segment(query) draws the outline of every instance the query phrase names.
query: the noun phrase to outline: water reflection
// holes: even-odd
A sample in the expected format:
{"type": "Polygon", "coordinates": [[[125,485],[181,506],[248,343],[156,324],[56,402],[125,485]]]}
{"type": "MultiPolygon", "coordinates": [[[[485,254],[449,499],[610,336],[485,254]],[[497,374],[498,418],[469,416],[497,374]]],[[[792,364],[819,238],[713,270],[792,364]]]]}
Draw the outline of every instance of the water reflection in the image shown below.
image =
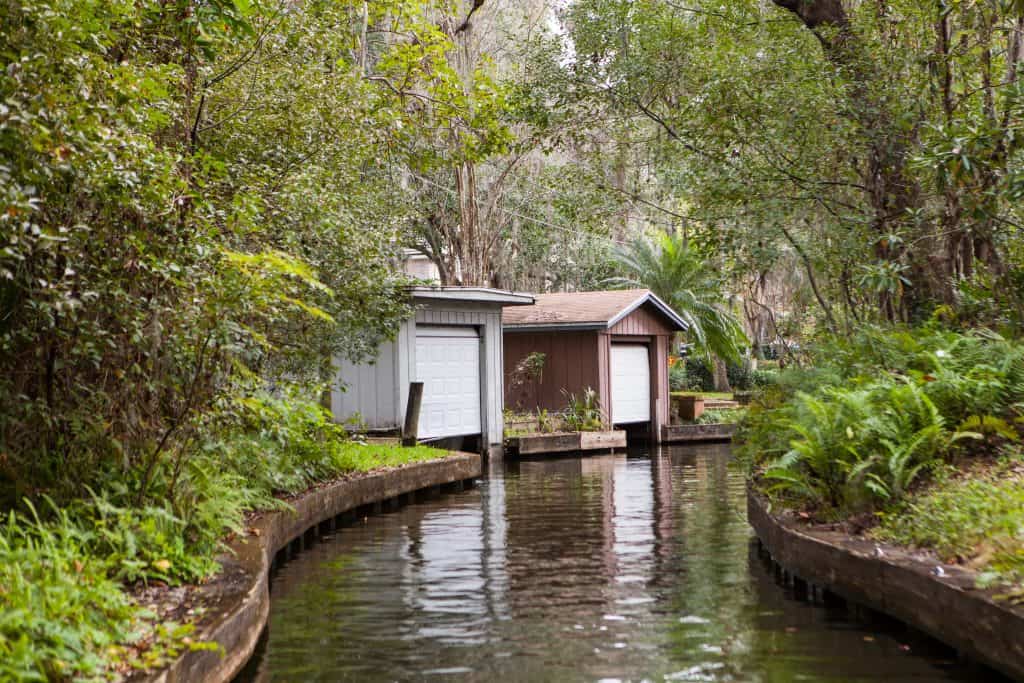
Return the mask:
{"type": "Polygon", "coordinates": [[[977,680],[976,675],[933,654],[917,656],[921,644],[893,631],[853,624],[844,610],[830,610],[789,599],[756,555],[744,516],[743,479],[728,468],[728,446],[665,449],[655,453],[515,462],[494,469],[477,489],[409,507],[350,527],[287,564],[275,578],[269,639],[244,678],[259,680],[514,680],[869,681],[977,680]]]}

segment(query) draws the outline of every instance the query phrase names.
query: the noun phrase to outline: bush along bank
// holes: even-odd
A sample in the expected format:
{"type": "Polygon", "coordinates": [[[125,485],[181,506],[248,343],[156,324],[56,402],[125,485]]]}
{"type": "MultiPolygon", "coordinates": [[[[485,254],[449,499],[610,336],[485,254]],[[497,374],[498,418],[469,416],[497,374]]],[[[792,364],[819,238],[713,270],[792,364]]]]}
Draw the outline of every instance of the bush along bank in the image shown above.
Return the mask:
{"type": "Polygon", "coordinates": [[[740,432],[740,457],[750,469],[753,485],[774,504],[794,511],[806,521],[933,554],[937,561],[959,564],[976,571],[978,587],[994,588],[1002,599],[1018,603],[1024,596],[1024,457],[1019,432],[1024,412],[1024,344],[987,331],[957,332],[936,329],[866,330],[851,339],[832,341],[818,348],[814,367],[784,372],[752,407],[740,432]]]}
{"type": "Polygon", "coordinates": [[[242,531],[246,511],[288,508],[281,498],[340,476],[445,457],[440,449],[363,444],[353,439],[314,401],[294,392],[280,398],[263,395],[245,399],[229,421],[209,426],[209,436],[189,456],[152,474],[153,490],[140,505],[131,482],[113,481],[105,488],[60,505],[42,496],[8,513],[0,529],[0,680],[113,680],[132,671],[162,666],[186,649],[205,649],[213,646],[193,640],[191,623],[203,614],[203,606],[190,600],[190,585],[206,580],[220,568],[216,560],[228,536],[242,531]]]}

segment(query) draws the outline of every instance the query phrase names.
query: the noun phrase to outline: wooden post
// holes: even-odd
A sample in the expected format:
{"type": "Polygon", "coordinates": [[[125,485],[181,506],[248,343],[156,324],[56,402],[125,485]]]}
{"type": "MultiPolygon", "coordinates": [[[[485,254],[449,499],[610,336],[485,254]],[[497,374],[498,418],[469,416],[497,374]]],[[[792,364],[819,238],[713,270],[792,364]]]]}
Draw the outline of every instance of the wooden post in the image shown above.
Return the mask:
{"type": "Polygon", "coordinates": [[[418,424],[422,400],[423,386],[423,382],[410,382],[409,391],[404,424],[402,432],[402,446],[416,446],[418,439],[418,424]]]}

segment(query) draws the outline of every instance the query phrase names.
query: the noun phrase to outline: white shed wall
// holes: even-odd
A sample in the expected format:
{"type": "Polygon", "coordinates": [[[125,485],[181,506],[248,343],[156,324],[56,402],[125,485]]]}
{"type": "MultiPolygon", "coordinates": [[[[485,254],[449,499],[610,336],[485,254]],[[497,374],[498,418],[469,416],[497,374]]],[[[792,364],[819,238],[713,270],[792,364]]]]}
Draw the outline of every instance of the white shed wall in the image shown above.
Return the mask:
{"type": "Polygon", "coordinates": [[[409,384],[415,378],[416,356],[416,325],[476,326],[481,332],[481,416],[485,445],[501,445],[503,438],[503,370],[501,312],[500,306],[466,302],[433,300],[415,300],[416,311],[413,319],[403,323],[394,341],[382,345],[375,364],[355,364],[342,359],[334,359],[338,370],[337,379],[346,385],[346,391],[332,390],[332,411],[336,421],[343,422],[356,413],[360,413],[367,426],[376,429],[399,429],[403,424],[409,384]]]}
{"type": "Polygon", "coordinates": [[[395,396],[398,385],[397,341],[382,344],[374,363],[355,364],[345,359],[335,359],[336,383],[344,386],[344,390],[332,389],[331,405],[335,421],[344,422],[358,413],[367,426],[373,429],[393,429],[399,427],[401,416],[398,411],[395,396]]]}

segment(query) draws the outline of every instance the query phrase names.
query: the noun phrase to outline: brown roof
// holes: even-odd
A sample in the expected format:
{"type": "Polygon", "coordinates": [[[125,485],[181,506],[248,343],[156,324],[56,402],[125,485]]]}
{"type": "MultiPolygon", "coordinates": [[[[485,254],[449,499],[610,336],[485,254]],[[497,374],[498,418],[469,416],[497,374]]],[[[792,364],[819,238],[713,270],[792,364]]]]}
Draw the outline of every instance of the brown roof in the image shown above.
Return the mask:
{"type": "Polygon", "coordinates": [[[555,327],[560,326],[607,327],[644,303],[651,302],[680,329],[685,329],[686,325],[671,309],[647,289],[540,294],[535,296],[535,305],[502,309],[502,325],[509,327],[555,327]]]}

